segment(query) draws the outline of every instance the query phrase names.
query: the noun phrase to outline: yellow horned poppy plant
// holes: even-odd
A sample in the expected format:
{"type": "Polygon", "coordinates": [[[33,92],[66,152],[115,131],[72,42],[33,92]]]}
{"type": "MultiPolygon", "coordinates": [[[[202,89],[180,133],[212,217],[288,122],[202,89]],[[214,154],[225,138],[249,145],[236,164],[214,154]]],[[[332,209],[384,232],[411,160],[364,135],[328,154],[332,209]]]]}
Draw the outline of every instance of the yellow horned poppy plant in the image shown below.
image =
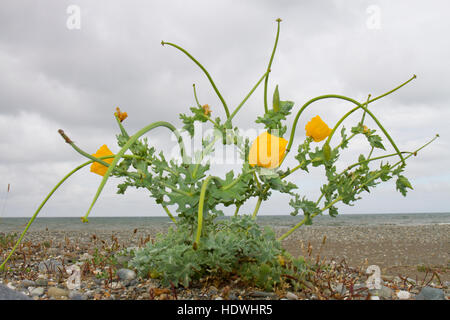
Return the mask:
{"type": "Polygon", "coordinates": [[[285,154],[288,141],[282,138],[272,135],[267,132],[264,132],[257,137],[253,143],[250,149],[249,154],[249,164],[252,166],[259,165],[257,166],[268,168],[275,168],[279,166],[285,154]]]}
{"type": "Polygon", "coordinates": [[[306,133],[307,136],[312,137],[315,142],[319,142],[323,140],[329,136],[331,132],[332,131],[324,121],[317,115],[317,116],[313,118],[307,123],[305,127],[306,133]]]}
{"type": "MultiPolygon", "coordinates": [[[[107,167],[97,162],[93,162],[90,168],[90,171],[100,175],[104,176],[107,170],[107,167]]],[[[105,144],[99,148],[95,154],[91,154],[93,155],[91,156],[98,157],[96,158],[110,155],[114,155],[105,144]]],[[[106,159],[102,160],[108,163],[112,163],[113,159],[114,158],[108,158],[110,159],[106,159]]]]}

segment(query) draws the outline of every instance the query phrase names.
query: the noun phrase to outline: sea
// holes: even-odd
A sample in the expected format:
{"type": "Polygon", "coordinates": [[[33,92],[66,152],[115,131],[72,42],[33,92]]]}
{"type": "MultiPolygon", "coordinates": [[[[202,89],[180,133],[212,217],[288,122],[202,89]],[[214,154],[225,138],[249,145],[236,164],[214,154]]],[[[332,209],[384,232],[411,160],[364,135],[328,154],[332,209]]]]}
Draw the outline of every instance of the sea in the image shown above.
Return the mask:
{"type": "MultiPolygon", "coordinates": [[[[167,217],[138,217],[128,216],[126,217],[89,217],[89,223],[82,223],[80,218],[72,217],[47,217],[37,218],[32,224],[29,231],[59,230],[60,231],[98,231],[102,230],[107,231],[136,229],[150,227],[168,227],[174,223],[167,217]]],[[[402,226],[429,225],[441,225],[450,224],[450,212],[446,213],[403,213],[381,214],[342,214],[335,217],[331,217],[327,215],[319,215],[314,218],[312,227],[319,226],[402,226]]],[[[257,217],[257,220],[260,225],[268,225],[274,227],[291,227],[302,220],[303,216],[277,215],[262,215],[257,217]]],[[[13,218],[5,217],[0,219],[0,233],[16,232],[23,229],[29,221],[29,218],[13,218]]],[[[227,219],[230,217],[221,217],[227,219]]]]}

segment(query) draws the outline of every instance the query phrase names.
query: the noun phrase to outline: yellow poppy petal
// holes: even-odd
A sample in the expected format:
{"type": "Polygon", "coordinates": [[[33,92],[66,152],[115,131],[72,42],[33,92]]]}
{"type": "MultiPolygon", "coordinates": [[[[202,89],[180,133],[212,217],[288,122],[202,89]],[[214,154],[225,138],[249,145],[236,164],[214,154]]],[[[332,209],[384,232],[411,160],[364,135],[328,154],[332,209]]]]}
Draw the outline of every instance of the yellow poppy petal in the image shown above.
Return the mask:
{"type": "MultiPolygon", "coordinates": [[[[90,171],[100,175],[104,176],[107,170],[107,167],[97,162],[93,162],[90,168],[90,171]]],[[[110,155],[114,155],[105,144],[99,148],[96,153],[91,155],[97,158],[110,155]]],[[[104,159],[103,161],[108,163],[112,163],[113,159],[114,158],[110,158],[108,159],[104,159]]]]}
{"type": "Polygon", "coordinates": [[[272,135],[267,132],[264,132],[258,136],[252,144],[249,153],[249,158],[248,158],[250,166],[258,166],[266,168],[275,168],[279,166],[284,156],[288,142],[288,141],[282,138],[272,135]]]}
{"type": "Polygon", "coordinates": [[[324,121],[317,115],[317,116],[313,118],[305,125],[306,135],[312,138],[315,142],[319,142],[323,140],[329,136],[331,132],[332,131],[324,121]]]}

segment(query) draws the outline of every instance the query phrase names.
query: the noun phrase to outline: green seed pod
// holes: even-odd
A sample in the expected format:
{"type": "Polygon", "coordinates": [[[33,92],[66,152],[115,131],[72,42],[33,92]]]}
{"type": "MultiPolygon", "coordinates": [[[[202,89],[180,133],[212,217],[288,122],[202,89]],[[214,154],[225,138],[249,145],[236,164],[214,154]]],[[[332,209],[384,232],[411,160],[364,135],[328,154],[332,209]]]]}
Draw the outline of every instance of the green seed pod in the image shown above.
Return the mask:
{"type": "Polygon", "coordinates": [[[273,97],[273,110],[276,112],[278,112],[280,107],[280,100],[278,88],[278,85],[277,85],[274,92],[273,97]]]}

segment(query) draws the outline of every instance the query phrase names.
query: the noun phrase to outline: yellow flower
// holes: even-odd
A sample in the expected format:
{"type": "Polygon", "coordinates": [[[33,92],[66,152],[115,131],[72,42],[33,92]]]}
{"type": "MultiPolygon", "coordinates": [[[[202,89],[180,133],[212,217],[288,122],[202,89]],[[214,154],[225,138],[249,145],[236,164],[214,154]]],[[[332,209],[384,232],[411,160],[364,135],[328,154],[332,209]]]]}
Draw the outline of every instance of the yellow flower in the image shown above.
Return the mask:
{"type": "Polygon", "coordinates": [[[209,116],[212,112],[208,104],[206,104],[202,106],[204,114],[204,115],[209,116]]]}
{"type": "Polygon", "coordinates": [[[307,136],[312,137],[315,142],[319,142],[323,140],[329,136],[332,130],[331,130],[325,122],[323,122],[321,118],[317,115],[317,116],[313,118],[307,123],[305,127],[306,133],[307,136]]]}
{"type": "MultiPolygon", "coordinates": [[[[98,174],[102,176],[104,176],[107,170],[107,167],[97,162],[93,162],[90,168],[90,171],[98,174]]],[[[92,156],[97,157],[97,158],[110,155],[114,155],[105,144],[99,148],[95,154],[92,154],[92,156]]],[[[108,163],[112,163],[113,159],[114,158],[107,158],[109,159],[104,159],[103,161],[108,163]]]]}
{"type": "Polygon", "coordinates": [[[117,116],[120,121],[121,122],[126,119],[128,115],[127,114],[126,112],[121,112],[119,107],[117,107],[116,110],[118,112],[113,113],[116,115],[114,116],[117,116]]]}
{"type": "Polygon", "coordinates": [[[370,134],[370,129],[366,126],[364,124],[363,129],[363,133],[366,134],[366,133],[370,134]]]}
{"type": "Polygon", "coordinates": [[[264,132],[257,137],[251,146],[249,153],[249,164],[252,166],[259,165],[257,166],[268,168],[275,168],[279,166],[285,154],[288,141],[282,138],[272,135],[267,132],[264,132]]]}

